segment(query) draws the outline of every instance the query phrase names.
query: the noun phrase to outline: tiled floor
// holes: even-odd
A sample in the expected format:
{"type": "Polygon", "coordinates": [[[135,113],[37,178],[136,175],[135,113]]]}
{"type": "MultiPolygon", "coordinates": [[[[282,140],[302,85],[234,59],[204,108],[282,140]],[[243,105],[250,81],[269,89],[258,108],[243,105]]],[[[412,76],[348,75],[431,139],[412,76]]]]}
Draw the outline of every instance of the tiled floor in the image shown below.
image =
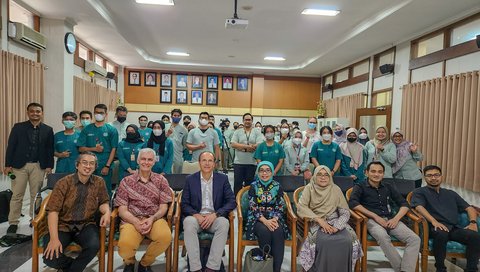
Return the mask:
{"type": "MultiPolygon", "coordinates": [[[[31,243],[25,243],[11,248],[0,248],[0,271],[31,271],[31,243]]],[[[368,271],[375,271],[380,272],[393,271],[390,267],[389,263],[382,252],[379,247],[373,247],[368,249],[368,271]]],[[[457,187],[456,191],[470,203],[480,206],[480,194],[471,192],[457,187]]],[[[30,217],[27,215],[21,218],[18,233],[27,234],[31,234],[32,230],[28,226],[30,217]]],[[[153,271],[165,271],[165,256],[161,255],[153,266],[153,271]]],[[[288,246],[285,251],[285,256],[281,271],[291,271],[290,266],[290,251],[288,246]]],[[[121,259],[116,252],[114,259],[114,271],[123,271],[123,267],[121,259]]],[[[0,191],[8,188],[10,180],[6,180],[3,175],[0,179],[0,191]]],[[[98,271],[98,263],[96,258],[87,267],[86,271],[98,271]]],[[[448,272],[463,271],[463,269],[448,262],[447,266],[448,272]]],[[[186,258],[179,259],[179,271],[186,271],[187,267],[186,258]]],[[[8,227],[8,223],[2,223],[0,226],[0,235],[2,237],[8,227]]],[[[435,271],[433,258],[429,256],[429,267],[428,271],[435,271]]],[[[56,271],[44,266],[40,257],[40,263],[41,271],[56,271]]],[[[28,214],[28,199],[24,206],[24,213],[28,214]]],[[[465,266],[464,260],[458,260],[458,266],[465,266]]],[[[138,260],[143,253],[144,247],[137,254],[138,260]]],[[[230,180],[233,181],[233,173],[229,173],[230,180]]],[[[227,265],[229,260],[225,257],[223,262],[227,265]]],[[[235,222],[235,233],[237,224],[235,222]]]]}

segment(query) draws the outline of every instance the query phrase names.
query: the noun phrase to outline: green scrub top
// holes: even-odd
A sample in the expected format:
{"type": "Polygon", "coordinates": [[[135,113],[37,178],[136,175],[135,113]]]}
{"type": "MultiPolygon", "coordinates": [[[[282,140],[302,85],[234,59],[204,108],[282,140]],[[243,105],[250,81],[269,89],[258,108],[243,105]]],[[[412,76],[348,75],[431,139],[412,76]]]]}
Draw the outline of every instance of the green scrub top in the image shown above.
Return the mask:
{"type": "Polygon", "coordinates": [[[318,141],[313,144],[310,153],[310,158],[315,158],[320,165],[324,165],[328,167],[332,171],[335,165],[335,162],[342,159],[342,154],[338,144],[333,142],[327,145],[323,144],[323,141],[318,141]]]}
{"type": "MultiPolygon", "coordinates": [[[[254,158],[263,161],[267,161],[271,162],[274,166],[275,168],[278,164],[280,159],[284,159],[285,157],[285,153],[283,147],[277,142],[273,142],[275,143],[271,146],[267,146],[266,142],[263,142],[257,146],[256,150],[254,154],[254,158]]],[[[281,174],[280,170],[277,174],[281,174]]]]}
{"type": "Polygon", "coordinates": [[[74,131],[74,133],[70,135],[65,135],[63,130],[54,134],[54,145],[55,151],[60,153],[66,151],[70,151],[70,156],[65,158],[58,158],[56,164],[55,173],[74,173],[76,170],[75,162],[79,154],[77,146],[77,141],[80,135],[79,131],[74,131]]]}
{"type": "Polygon", "coordinates": [[[139,127],[139,130],[138,130],[141,137],[145,144],[146,143],[147,143],[149,139],[151,134],[152,134],[152,129],[147,127],[144,129],[140,129],[139,127]]]}
{"type": "Polygon", "coordinates": [[[155,150],[156,154],[156,162],[154,166],[153,167],[152,171],[156,173],[161,173],[170,174],[172,173],[173,159],[174,155],[173,144],[172,140],[166,137],[164,156],[160,156],[158,152],[159,146],[159,144],[153,143],[153,149],[155,150]]]}
{"type": "Polygon", "coordinates": [[[119,144],[116,151],[116,155],[119,160],[120,164],[119,171],[119,179],[121,180],[127,173],[127,169],[130,168],[135,171],[138,167],[137,161],[139,150],[145,147],[147,145],[143,142],[133,143],[126,142],[124,139],[119,144]]]}

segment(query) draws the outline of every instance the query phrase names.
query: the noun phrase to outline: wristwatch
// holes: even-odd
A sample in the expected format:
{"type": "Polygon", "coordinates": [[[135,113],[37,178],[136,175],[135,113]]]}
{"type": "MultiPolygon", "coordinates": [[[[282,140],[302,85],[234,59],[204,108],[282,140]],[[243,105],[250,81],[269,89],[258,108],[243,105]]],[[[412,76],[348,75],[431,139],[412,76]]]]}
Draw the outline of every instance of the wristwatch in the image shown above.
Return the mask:
{"type": "Polygon", "coordinates": [[[470,220],[470,224],[477,224],[477,221],[475,220],[470,220]]]}

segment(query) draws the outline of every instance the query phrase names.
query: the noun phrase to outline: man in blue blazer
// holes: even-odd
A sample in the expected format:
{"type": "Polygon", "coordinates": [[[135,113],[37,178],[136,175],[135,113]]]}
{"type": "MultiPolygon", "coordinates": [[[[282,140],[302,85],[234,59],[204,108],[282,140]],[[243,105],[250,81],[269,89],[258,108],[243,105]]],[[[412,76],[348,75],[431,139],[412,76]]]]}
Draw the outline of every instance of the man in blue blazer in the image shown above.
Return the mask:
{"type": "Polygon", "coordinates": [[[229,226],[228,215],[236,206],[235,197],[232,190],[226,175],[219,173],[214,173],[215,165],[215,155],[207,151],[200,154],[199,161],[200,171],[188,176],[184,187],[181,200],[185,245],[189,255],[189,259],[190,271],[217,271],[220,269],[222,256],[228,236],[229,226]],[[214,234],[206,267],[202,268],[200,257],[200,250],[198,236],[198,232],[206,231],[214,234]]]}

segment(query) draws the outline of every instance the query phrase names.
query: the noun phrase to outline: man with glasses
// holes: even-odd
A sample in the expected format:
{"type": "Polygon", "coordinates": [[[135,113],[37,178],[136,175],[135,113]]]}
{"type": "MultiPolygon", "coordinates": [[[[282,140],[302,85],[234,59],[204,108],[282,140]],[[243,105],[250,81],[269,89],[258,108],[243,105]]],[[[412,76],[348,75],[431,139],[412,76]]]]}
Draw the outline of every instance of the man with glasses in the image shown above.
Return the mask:
{"type": "Polygon", "coordinates": [[[444,262],[446,255],[446,247],[448,241],[454,241],[466,245],[466,252],[467,266],[465,271],[478,271],[477,267],[480,255],[480,234],[478,233],[477,218],[477,213],[474,207],[471,206],[454,191],[441,188],[442,178],[441,168],[435,165],[428,165],[423,170],[424,176],[427,186],[416,189],[413,193],[411,203],[412,207],[424,217],[428,221],[430,229],[429,234],[433,239],[433,253],[436,261],[435,266],[437,271],[442,272],[447,272],[444,262]],[[469,225],[464,228],[460,226],[458,221],[459,213],[467,211],[469,219],[469,225]]]}
{"type": "Polygon", "coordinates": [[[263,136],[261,131],[252,127],[253,121],[253,116],[249,113],[245,113],[243,116],[243,123],[244,127],[236,130],[233,134],[231,141],[231,147],[235,149],[234,168],[234,193],[237,194],[243,186],[248,186],[253,182],[256,169],[256,162],[254,158],[254,153],[258,144],[263,143],[263,136]]]}
{"type": "Polygon", "coordinates": [[[105,242],[99,240],[99,229],[95,221],[95,215],[98,209],[102,215],[100,219],[100,226],[105,227],[109,225],[110,218],[109,197],[106,189],[104,180],[100,177],[93,174],[96,168],[97,163],[97,159],[94,153],[90,152],[84,152],[77,157],[76,166],[77,172],[60,179],[55,185],[49,199],[46,209],[48,216],[48,228],[49,232],[44,238],[45,250],[43,256],[45,265],[63,271],[83,271],[89,262],[96,256],[100,246],[100,242],[105,242]],[[73,241],[81,246],[81,253],[74,259],[65,254],[65,248],[73,241]]]}

